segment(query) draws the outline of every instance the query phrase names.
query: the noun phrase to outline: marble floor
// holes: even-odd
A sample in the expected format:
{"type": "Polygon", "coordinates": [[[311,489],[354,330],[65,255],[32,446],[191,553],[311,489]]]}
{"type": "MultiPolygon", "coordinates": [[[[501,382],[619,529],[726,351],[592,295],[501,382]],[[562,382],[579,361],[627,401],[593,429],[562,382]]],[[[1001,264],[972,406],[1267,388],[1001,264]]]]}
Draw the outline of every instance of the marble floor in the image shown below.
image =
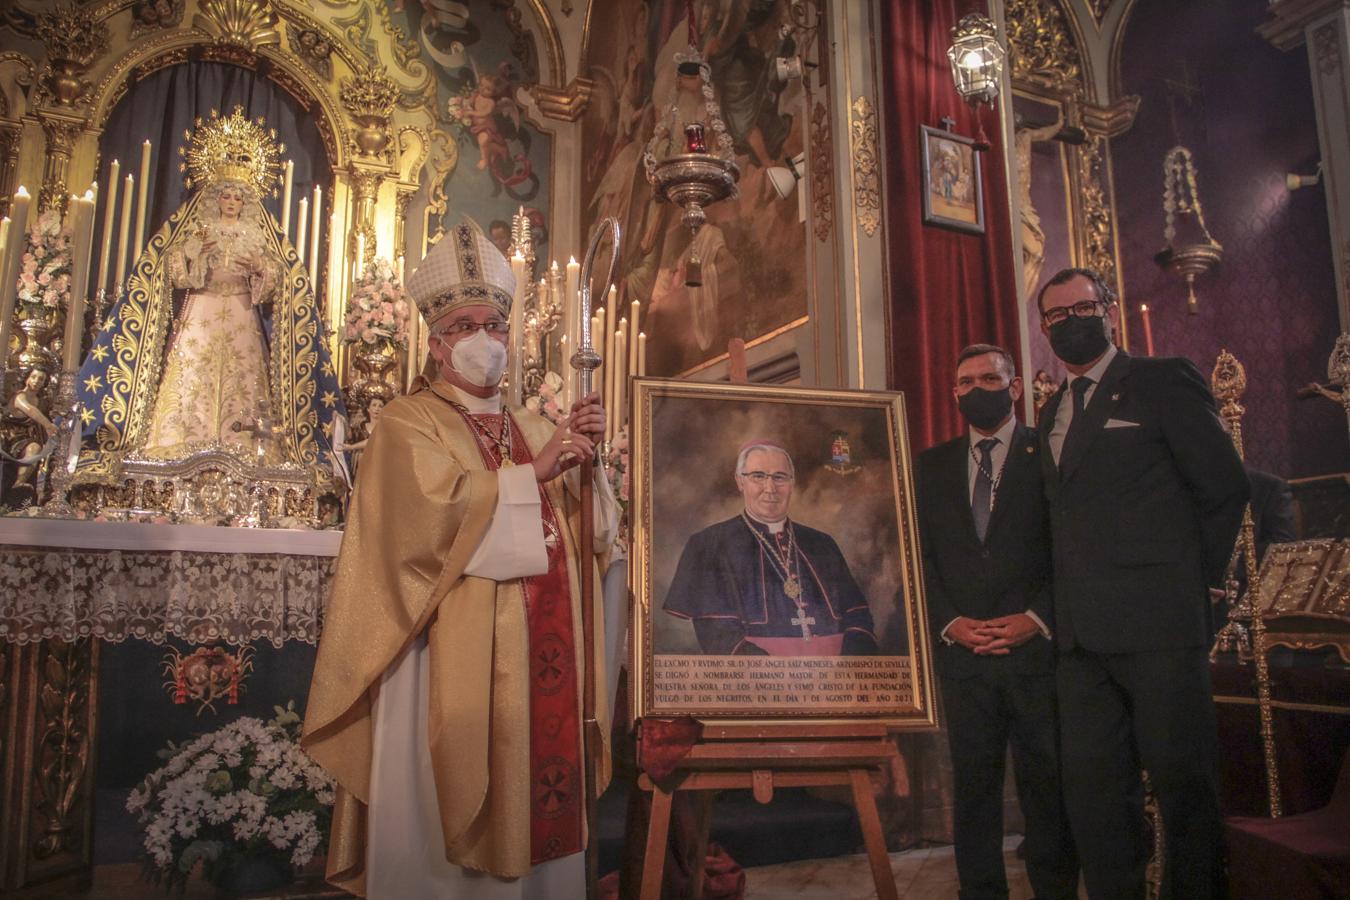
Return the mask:
{"type": "MultiPolygon", "coordinates": [[[[875,897],[870,868],[865,854],[818,860],[811,860],[747,869],[747,886],[745,900],[864,900],[875,897]]],[[[958,881],[953,850],[949,845],[890,854],[890,861],[900,897],[906,900],[954,900],[958,892],[958,881]]],[[[1022,838],[1010,835],[1004,846],[1011,900],[1030,900],[1034,895],[1027,879],[1024,862],[1016,857],[1015,848],[1022,838]]]]}

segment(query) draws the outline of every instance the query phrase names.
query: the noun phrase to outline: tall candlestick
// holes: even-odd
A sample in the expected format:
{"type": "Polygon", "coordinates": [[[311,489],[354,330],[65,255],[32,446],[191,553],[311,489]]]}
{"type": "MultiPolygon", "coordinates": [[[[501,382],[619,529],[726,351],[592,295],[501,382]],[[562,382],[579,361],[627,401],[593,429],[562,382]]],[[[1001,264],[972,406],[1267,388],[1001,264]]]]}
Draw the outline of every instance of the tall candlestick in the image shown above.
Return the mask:
{"type": "Polygon", "coordinates": [[[561,405],[565,413],[570,409],[571,402],[571,389],[572,385],[570,359],[571,350],[568,340],[568,335],[564,334],[559,338],[559,373],[562,381],[561,398],[561,405]]]}
{"type": "Polygon", "coordinates": [[[63,344],[63,370],[69,372],[78,371],[83,343],[85,302],[87,294],[88,275],[92,246],[92,235],[95,212],[95,202],[91,190],[83,198],[72,196],[68,206],[72,239],[72,268],[63,344]]]}
{"type": "Polygon", "coordinates": [[[639,332],[638,339],[638,350],[636,376],[646,376],[646,360],[647,338],[644,332],[639,332]]]}
{"type": "Polygon", "coordinates": [[[312,223],[308,261],[311,285],[317,291],[321,226],[322,190],[320,186],[316,185],[313,191],[310,212],[312,223]]]}
{"type": "Polygon", "coordinates": [[[525,338],[523,326],[523,313],[527,280],[526,261],[523,255],[518,250],[509,260],[514,280],[514,289],[509,320],[509,332],[508,387],[511,406],[519,406],[523,401],[523,357],[525,349],[525,338]]]}
{"type": "MultiPolygon", "coordinates": [[[[605,350],[605,323],[606,319],[604,307],[599,307],[592,319],[592,327],[591,331],[593,347],[598,354],[603,354],[605,350]]],[[[595,391],[600,394],[602,405],[606,396],[604,392],[604,379],[609,361],[607,357],[602,356],[600,363],[594,371],[592,384],[595,391]]]]}
{"type": "Polygon", "coordinates": [[[309,203],[307,198],[301,198],[298,203],[297,227],[294,245],[299,259],[303,263],[306,257],[306,240],[308,228],[308,221],[309,203]]]}
{"type": "Polygon", "coordinates": [[[616,419],[617,413],[614,392],[616,374],[621,367],[615,353],[615,330],[612,324],[606,329],[605,342],[605,359],[608,364],[605,366],[604,395],[603,401],[607,411],[606,420],[606,439],[612,441],[617,431],[616,419]]]}
{"type": "Polygon", "coordinates": [[[10,218],[7,216],[0,218],[0,261],[4,261],[8,241],[10,222],[10,218]]]}
{"type": "Polygon", "coordinates": [[[129,173],[124,180],[124,184],[120,222],[113,297],[120,296],[125,287],[125,281],[129,246],[131,215],[135,189],[135,177],[129,173]]]}
{"type": "Polygon", "coordinates": [[[355,259],[353,261],[353,280],[361,278],[365,243],[365,236],[363,232],[358,232],[357,235],[355,259]]]}
{"type": "Polygon", "coordinates": [[[641,305],[639,300],[632,300],[629,322],[628,350],[629,354],[627,371],[629,375],[637,374],[638,365],[640,309],[641,305]]]}
{"type": "Polygon", "coordinates": [[[292,160],[288,160],[285,166],[281,206],[280,227],[283,234],[289,239],[290,235],[289,227],[294,175],[294,164],[292,160]]]}
{"type": "Polygon", "coordinates": [[[626,343],[628,323],[626,319],[621,319],[615,338],[615,356],[616,364],[614,377],[615,381],[615,393],[613,410],[616,434],[623,429],[626,423],[626,411],[625,406],[627,373],[625,364],[626,360],[626,343]]]}
{"type": "Polygon", "coordinates": [[[101,247],[95,291],[106,289],[109,272],[109,264],[114,236],[117,189],[120,171],[120,163],[116,159],[111,164],[107,190],[105,192],[105,207],[101,238],[101,247]]]}
{"type": "Polygon", "coordinates": [[[1150,310],[1147,304],[1140,304],[1140,310],[1144,334],[1145,348],[1146,355],[1150,357],[1154,355],[1154,347],[1151,326],[1150,310]]]}
{"type": "Polygon", "coordinates": [[[17,294],[17,282],[19,261],[26,250],[28,214],[31,198],[25,187],[20,186],[12,199],[10,211],[10,223],[3,262],[0,262],[0,375],[8,365],[9,343],[17,294]]]}
{"type": "Polygon", "coordinates": [[[138,259],[142,252],[144,246],[147,209],[148,205],[148,192],[152,146],[150,141],[143,141],[140,171],[140,181],[137,202],[133,260],[138,259]]]}

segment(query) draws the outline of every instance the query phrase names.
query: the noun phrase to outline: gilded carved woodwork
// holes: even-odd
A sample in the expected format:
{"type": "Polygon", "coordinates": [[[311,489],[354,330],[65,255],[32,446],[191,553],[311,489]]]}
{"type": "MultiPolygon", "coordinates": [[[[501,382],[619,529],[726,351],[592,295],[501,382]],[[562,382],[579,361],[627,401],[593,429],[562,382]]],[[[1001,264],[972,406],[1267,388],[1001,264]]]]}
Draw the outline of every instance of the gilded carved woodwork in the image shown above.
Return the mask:
{"type": "Polygon", "coordinates": [[[852,103],[850,121],[851,151],[854,179],[854,204],[857,221],[869,238],[874,236],[880,224],[880,178],[878,170],[878,150],[877,123],[875,110],[866,96],[859,96],[852,103]]]}
{"type": "Polygon", "coordinates": [[[1091,135],[1088,142],[1079,148],[1078,157],[1080,189],[1078,194],[1082,219],[1081,239],[1084,264],[1100,273],[1110,283],[1117,283],[1117,278],[1113,218],[1113,202],[1108,194],[1109,174],[1106,161],[1108,150],[1107,140],[1102,134],[1091,135]]]}
{"type": "Polygon", "coordinates": [[[278,28],[278,18],[269,0],[200,0],[200,13],[193,18],[193,25],[209,34],[219,43],[244,49],[280,44],[281,38],[278,28]]]}
{"type": "Polygon", "coordinates": [[[1112,4],[1113,0],[1087,0],[1090,10],[1099,26],[1112,4]]]}
{"type": "Polygon", "coordinates": [[[577,76],[563,89],[536,84],[527,89],[536,102],[541,113],[551,119],[570,122],[578,120],[589,105],[594,89],[593,79],[577,76]]]}
{"type": "Polygon", "coordinates": [[[1082,95],[1084,88],[1084,69],[1081,55],[1075,41],[1071,25],[1063,9],[1056,0],[1009,0],[1005,12],[1010,72],[1013,81],[1067,92],[1073,95],[1082,95]]]}
{"type": "Polygon", "coordinates": [[[301,26],[288,22],[286,31],[289,48],[319,77],[325,80],[332,79],[332,65],[333,45],[326,34],[320,30],[301,26]]]}
{"type": "Polygon", "coordinates": [[[1312,33],[1313,45],[1313,55],[1319,72],[1325,76],[1334,76],[1341,68],[1341,58],[1337,26],[1333,23],[1327,23],[1316,28],[1312,33]]]}
{"type": "Polygon", "coordinates": [[[49,111],[39,112],[39,120],[46,139],[46,152],[44,158],[43,184],[40,192],[38,208],[44,210],[54,207],[65,210],[69,194],[67,185],[70,161],[75,141],[83,126],[82,120],[65,116],[49,111]]]}
{"type": "Polygon", "coordinates": [[[824,103],[817,101],[812,110],[809,129],[810,139],[810,176],[812,211],[812,225],[815,236],[821,242],[827,241],[834,225],[833,182],[833,153],[829,111],[824,103]]]}
{"type": "Polygon", "coordinates": [[[91,638],[77,643],[47,642],[39,694],[40,715],[34,784],[37,811],[42,820],[40,837],[32,847],[36,859],[48,859],[70,849],[78,841],[76,807],[90,802],[92,739],[89,728],[91,660],[95,652],[91,638]]]}
{"type": "Polygon", "coordinates": [[[94,729],[97,694],[98,640],[85,638],[76,641],[42,640],[26,644],[0,643],[0,676],[9,686],[0,692],[5,707],[1,719],[5,743],[0,794],[7,815],[0,822],[0,892],[85,872],[91,861],[94,729]]]}
{"type": "Polygon", "coordinates": [[[106,51],[108,44],[107,31],[89,10],[67,5],[42,15],[37,18],[37,34],[47,50],[47,59],[42,73],[40,102],[48,102],[58,107],[67,108],[87,102],[89,86],[82,76],[99,56],[106,51]]]}
{"type": "Polygon", "coordinates": [[[339,96],[346,110],[358,127],[354,137],[355,150],[363,157],[384,157],[392,139],[388,126],[399,97],[399,87],[380,66],[368,65],[342,80],[339,96]]]}

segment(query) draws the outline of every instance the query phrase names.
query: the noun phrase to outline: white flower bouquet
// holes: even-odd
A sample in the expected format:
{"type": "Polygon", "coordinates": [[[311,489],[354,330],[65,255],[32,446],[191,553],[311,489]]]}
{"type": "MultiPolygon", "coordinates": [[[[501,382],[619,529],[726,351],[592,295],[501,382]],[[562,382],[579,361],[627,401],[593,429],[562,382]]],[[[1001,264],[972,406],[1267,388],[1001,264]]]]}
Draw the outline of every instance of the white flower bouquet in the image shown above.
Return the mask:
{"type": "Polygon", "coordinates": [[[241,862],[263,858],[276,862],[282,871],[307,864],[328,841],[336,783],[298,745],[301,721],[291,702],[268,722],[245,716],[179,747],[171,743],[158,754],[167,763],[147,777],[128,797],[126,809],[138,814],[143,830],[148,877],[157,883],[184,885],[199,860],[206,880],[221,886],[241,862]]]}
{"type": "Polygon", "coordinates": [[[57,309],[64,306],[70,287],[72,254],[71,249],[71,234],[57,209],[53,208],[42,212],[27,238],[27,247],[21,258],[21,269],[18,276],[17,297],[19,302],[27,307],[43,307],[57,309]]]}

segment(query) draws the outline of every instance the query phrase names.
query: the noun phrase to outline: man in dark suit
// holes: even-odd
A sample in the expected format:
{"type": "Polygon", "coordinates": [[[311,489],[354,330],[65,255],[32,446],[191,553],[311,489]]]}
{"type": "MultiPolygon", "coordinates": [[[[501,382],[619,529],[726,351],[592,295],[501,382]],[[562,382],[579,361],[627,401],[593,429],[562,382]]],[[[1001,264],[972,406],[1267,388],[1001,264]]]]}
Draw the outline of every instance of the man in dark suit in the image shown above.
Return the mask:
{"type": "Polygon", "coordinates": [[[965,349],[958,358],[954,395],[970,428],[967,434],[923,452],[917,463],[918,511],[929,619],[940,636],[933,650],[946,716],[955,792],[955,848],[962,900],[1008,897],[1002,850],[1004,764],[1010,743],[1017,791],[1026,821],[1026,865],[1037,898],[1076,897],[1077,869],[1060,792],[1055,702],[1049,529],[1036,432],[1017,423],[1012,408],[1023,392],[1008,351],[981,343],[965,349]]]}
{"type": "Polygon", "coordinates": [[[1217,416],[1214,401],[1198,369],[1186,359],[1133,358],[1110,343],[1121,315],[1112,290],[1100,276],[1087,269],[1067,269],[1050,278],[1039,297],[1043,331],[1070,374],[1040,419],[1041,458],[1052,526],[1057,673],[1065,799],[1091,898],[1143,898],[1146,862],[1140,769],[1147,771],[1161,808],[1166,844],[1162,896],[1187,900],[1216,897],[1222,893],[1222,836],[1217,796],[1217,740],[1207,656],[1211,631],[1209,589],[1220,586],[1250,489],[1242,465],[1217,416]]]}

